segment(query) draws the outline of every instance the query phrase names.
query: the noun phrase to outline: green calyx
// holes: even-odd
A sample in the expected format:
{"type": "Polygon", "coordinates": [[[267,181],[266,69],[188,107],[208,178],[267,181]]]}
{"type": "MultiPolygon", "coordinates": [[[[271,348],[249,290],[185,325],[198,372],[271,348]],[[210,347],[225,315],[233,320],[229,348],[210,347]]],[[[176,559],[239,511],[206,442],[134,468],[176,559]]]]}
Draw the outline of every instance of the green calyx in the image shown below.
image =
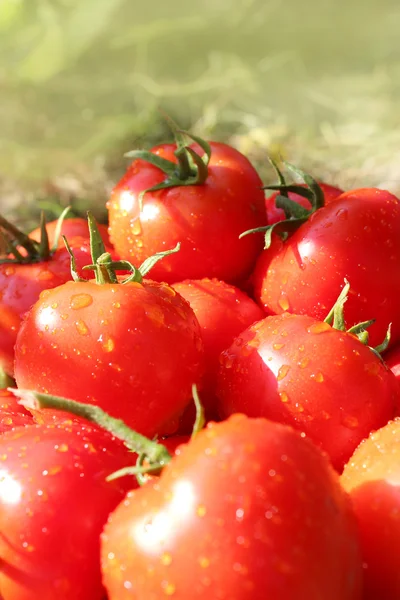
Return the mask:
{"type": "Polygon", "coordinates": [[[140,207],[145,193],[180,186],[203,185],[208,176],[208,167],[211,156],[211,149],[209,144],[201,138],[190,133],[179,129],[172,119],[166,117],[169,126],[174,136],[177,148],[174,154],[177,160],[176,163],[161,157],[149,151],[143,150],[136,150],[126,153],[125,156],[130,158],[143,160],[157,167],[166,175],[166,179],[162,182],[141,192],[139,199],[140,207]],[[203,157],[196,153],[187,143],[187,138],[197,143],[204,152],[203,157]]]}
{"type": "MultiPolygon", "coordinates": [[[[107,283],[114,284],[126,284],[132,282],[136,282],[141,283],[143,279],[158,261],[180,250],[180,242],[173,249],[157,253],[145,260],[138,269],[128,261],[124,260],[114,261],[111,256],[106,250],[104,243],[102,239],[95,219],[92,214],[87,212],[90,240],[91,256],[93,263],[82,268],[85,270],[94,270],[95,278],[97,284],[102,285],[107,283]],[[130,271],[130,275],[124,279],[118,279],[116,272],[121,271],[130,271]]],[[[63,236],[64,242],[70,255],[71,265],[71,275],[73,280],[77,282],[85,280],[78,275],[75,258],[73,252],[68,243],[67,239],[63,236]]]]}
{"type": "Polygon", "coordinates": [[[269,157],[269,160],[277,175],[279,184],[266,186],[262,189],[274,190],[280,192],[276,199],[276,206],[283,209],[285,214],[285,220],[269,225],[245,231],[239,237],[240,239],[249,234],[260,232],[265,232],[265,243],[264,248],[267,249],[271,246],[272,234],[274,231],[281,239],[286,240],[288,236],[308,220],[313,213],[324,206],[324,195],[322,189],[314,178],[300,169],[285,161],[283,163],[288,170],[296,176],[300,177],[306,185],[305,187],[294,183],[288,184],[282,172],[275,161],[269,157]],[[290,199],[288,193],[295,193],[309,200],[312,209],[307,209],[290,199]]]}
{"type": "Polygon", "coordinates": [[[68,206],[61,214],[58,220],[55,232],[53,247],[50,247],[46,225],[46,220],[44,212],[41,213],[40,230],[40,243],[32,239],[0,215],[0,264],[29,264],[42,262],[48,260],[57,249],[63,221],[70,210],[68,206]]]}
{"type": "MultiPolygon", "coordinates": [[[[106,480],[110,481],[128,475],[135,475],[140,486],[145,482],[144,474],[161,471],[172,459],[171,455],[165,446],[138,433],[129,427],[121,420],[113,417],[96,405],[87,404],[60,397],[28,390],[7,388],[19,399],[19,403],[29,410],[39,410],[49,408],[67,412],[91,422],[105,430],[124,443],[129,450],[138,454],[138,459],[136,465],[123,468],[111,474],[106,480]]],[[[192,438],[204,427],[204,410],[197,391],[197,386],[193,384],[192,393],[196,408],[196,419],[193,427],[192,438]]]]}
{"type": "Polygon", "coordinates": [[[357,337],[360,342],[367,346],[380,358],[382,353],[387,349],[390,341],[391,333],[391,324],[389,324],[385,337],[382,343],[375,347],[371,347],[368,343],[369,337],[368,329],[375,321],[374,319],[358,323],[347,330],[346,328],[344,316],[344,306],[347,300],[350,289],[350,284],[345,278],[345,284],[334,305],[328,314],[324,321],[335,329],[352,334],[357,337]]]}

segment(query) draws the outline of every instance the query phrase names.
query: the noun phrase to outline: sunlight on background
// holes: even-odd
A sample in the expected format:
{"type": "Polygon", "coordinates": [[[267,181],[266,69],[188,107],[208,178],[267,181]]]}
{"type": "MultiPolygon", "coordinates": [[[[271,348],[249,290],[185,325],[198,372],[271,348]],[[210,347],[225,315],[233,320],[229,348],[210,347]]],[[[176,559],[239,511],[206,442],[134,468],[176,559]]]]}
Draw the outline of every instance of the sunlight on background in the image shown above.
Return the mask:
{"type": "Polygon", "coordinates": [[[400,141],[398,104],[400,97],[400,46],[398,42],[400,7],[398,0],[303,0],[201,0],[139,1],[123,0],[0,0],[0,72],[2,108],[0,115],[1,188],[30,190],[45,181],[71,195],[106,195],[112,183],[128,163],[121,154],[139,144],[148,146],[166,134],[157,108],[162,107],[183,125],[192,125],[196,132],[230,140],[261,163],[267,150],[280,153],[331,176],[335,183],[357,185],[365,182],[399,187],[400,141]]]}

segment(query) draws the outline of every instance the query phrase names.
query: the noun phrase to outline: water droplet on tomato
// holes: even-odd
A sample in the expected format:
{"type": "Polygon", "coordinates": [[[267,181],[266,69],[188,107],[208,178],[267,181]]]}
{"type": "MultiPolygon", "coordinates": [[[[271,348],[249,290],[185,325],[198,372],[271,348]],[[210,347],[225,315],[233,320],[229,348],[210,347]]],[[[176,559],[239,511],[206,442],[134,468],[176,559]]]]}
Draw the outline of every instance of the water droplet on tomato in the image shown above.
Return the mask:
{"type": "Polygon", "coordinates": [[[172,561],[172,557],[171,554],[166,552],[161,557],[160,561],[162,565],[167,566],[171,565],[172,561]]]}
{"type": "Polygon", "coordinates": [[[113,351],[115,347],[115,343],[113,339],[111,338],[107,338],[107,339],[102,345],[103,350],[106,352],[111,352],[113,351]]]}
{"type": "Polygon", "coordinates": [[[133,234],[136,235],[140,235],[142,232],[142,227],[141,222],[139,217],[133,220],[131,229],[133,234]]]}
{"type": "Polygon", "coordinates": [[[341,418],[341,423],[346,427],[350,429],[356,429],[359,425],[359,421],[357,417],[350,415],[343,415],[341,418]]]}
{"type": "Polygon", "coordinates": [[[196,511],[197,515],[200,517],[204,517],[206,514],[207,510],[205,506],[203,505],[199,505],[196,511]]]}
{"type": "Polygon", "coordinates": [[[80,335],[87,335],[89,332],[89,330],[85,322],[81,320],[75,322],[75,325],[77,330],[80,335]]]}
{"type": "Polygon", "coordinates": [[[84,294],[76,294],[71,297],[70,302],[70,308],[74,310],[78,310],[86,307],[91,305],[93,301],[92,295],[83,293],[84,294]]]}
{"type": "Polygon", "coordinates": [[[285,378],[288,373],[290,369],[290,365],[281,365],[281,366],[278,371],[277,380],[278,381],[280,381],[285,378]]]}
{"type": "Polygon", "coordinates": [[[302,369],[306,368],[309,363],[309,359],[307,358],[303,358],[298,364],[301,369],[302,369]]]}
{"type": "Polygon", "coordinates": [[[285,311],[289,310],[290,306],[288,297],[287,296],[283,291],[281,294],[281,296],[278,301],[278,304],[283,311],[285,311]]]}
{"type": "Polygon", "coordinates": [[[316,322],[307,328],[307,332],[310,333],[315,334],[319,334],[327,331],[331,329],[331,327],[328,323],[322,322],[316,322]]]}
{"type": "Polygon", "coordinates": [[[284,391],[280,391],[279,394],[280,398],[283,403],[287,403],[289,400],[288,394],[284,391]]]}
{"type": "Polygon", "coordinates": [[[204,569],[209,567],[210,563],[210,559],[204,556],[200,556],[198,560],[200,567],[204,569]]]}
{"type": "Polygon", "coordinates": [[[166,596],[173,596],[176,590],[176,586],[172,583],[165,581],[163,581],[162,584],[163,589],[166,596]]]}
{"type": "Polygon", "coordinates": [[[283,343],[274,343],[273,345],[273,349],[275,350],[279,350],[283,348],[286,345],[283,343]]]}

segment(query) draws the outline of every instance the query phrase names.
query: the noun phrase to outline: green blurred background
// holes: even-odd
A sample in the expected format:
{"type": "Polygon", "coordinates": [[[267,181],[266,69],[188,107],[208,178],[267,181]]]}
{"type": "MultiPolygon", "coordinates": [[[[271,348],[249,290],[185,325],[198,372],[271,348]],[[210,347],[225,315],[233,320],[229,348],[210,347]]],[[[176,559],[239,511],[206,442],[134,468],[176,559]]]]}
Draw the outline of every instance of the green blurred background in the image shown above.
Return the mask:
{"type": "Polygon", "coordinates": [[[104,218],[104,202],[111,188],[128,163],[122,153],[136,146],[147,146],[168,136],[159,109],[165,110],[182,125],[217,139],[230,141],[254,160],[267,181],[271,175],[266,162],[267,152],[280,153],[330,181],[348,187],[374,184],[400,192],[400,43],[400,1],[391,0],[155,0],[0,0],[0,203],[2,212],[24,219],[35,217],[40,205],[50,208],[54,198],[61,198],[61,205],[72,201],[78,211],[90,204],[104,218]]]}

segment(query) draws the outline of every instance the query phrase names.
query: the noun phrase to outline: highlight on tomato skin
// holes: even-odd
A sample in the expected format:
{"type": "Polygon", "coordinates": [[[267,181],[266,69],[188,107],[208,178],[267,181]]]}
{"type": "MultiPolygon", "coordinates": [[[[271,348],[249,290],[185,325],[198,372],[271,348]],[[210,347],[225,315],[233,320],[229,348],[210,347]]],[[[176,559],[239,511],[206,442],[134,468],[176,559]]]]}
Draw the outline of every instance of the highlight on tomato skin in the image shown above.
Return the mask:
{"type": "MultiPolygon", "coordinates": [[[[205,278],[201,280],[187,280],[177,283],[172,286],[190,305],[199,323],[205,351],[205,371],[201,387],[201,398],[206,412],[207,420],[218,418],[215,394],[220,355],[233,341],[236,336],[253,323],[263,318],[264,314],[261,308],[241,290],[234,286],[217,279],[205,278]]],[[[192,402],[181,420],[180,431],[190,432],[195,418],[195,407],[192,402]]]]}
{"type": "MultiPolygon", "coordinates": [[[[165,189],[151,190],[169,179],[162,170],[148,161],[155,157],[168,160],[172,166],[176,164],[176,144],[159,145],[150,151],[146,160],[135,159],[114,189],[108,202],[110,239],[119,255],[136,263],[163,249],[172,247],[181,241],[181,251],[157,264],[152,271],[152,279],[172,283],[188,279],[216,278],[235,284],[245,279],[251,272],[263,245],[263,234],[251,235],[239,240],[239,236],[244,230],[266,225],[264,194],[260,177],[247,158],[231,146],[217,142],[210,142],[211,155],[207,167],[207,175],[200,185],[183,185],[181,177],[175,179],[175,184],[165,189]]],[[[205,154],[196,143],[184,147],[204,158],[205,154]]]]}
{"type": "Polygon", "coordinates": [[[345,467],[341,480],[344,489],[350,494],[358,524],[363,558],[365,588],[364,600],[395,600],[400,597],[400,580],[399,576],[400,554],[400,523],[399,519],[400,509],[400,420],[396,419],[370,435],[357,449],[345,467]]]}
{"type": "Polygon", "coordinates": [[[326,323],[307,316],[285,313],[281,315],[267,317],[244,331],[222,355],[217,392],[219,412],[222,418],[241,411],[251,417],[263,417],[288,424],[304,432],[327,453],[336,469],[340,472],[359,443],[373,430],[385,425],[394,415],[399,403],[400,391],[391,372],[374,352],[350,333],[335,329],[326,323]]]}
{"type": "Polygon", "coordinates": [[[252,600],[268,597],[289,600],[304,598],[311,600],[361,600],[362,569],[354,518],[349,499],[340,486],[338,478],[326,458],[313,444],[291,428],[263,419],[249,419],[240,414],[218,424],[211,424],[186,445],[164,470],[158,480],[130,493],[110,516],[101,538],[101,560],[103,579],[110,600],[127,600],[133,597],[149,599],[170,596],[178,600],[220,598],[252,600]]]}
{"type": "Polygon", "coordinates": [[[400,340],[400,320],[398,308],[398,299],[400,295],[400,278],[397,273],[400,260],[400,200],[388,191],[374,188],[365,188],[346,192],[325,207],[319,209],[284,242],[273,233],[273,247],[263,251],[258,259],[253,276],[255,300],[270,314],[280,314],[287,311],[296,314],[304,314],[323,320],[333,304],[345,278],[351,282],[352,288],[346,307],[346,322],[349,327],[359,322],[374,318],[375,322],[370,328],[370,342],[372,346],[378,345],[385,336],[389,324],[392,323],[391,346],[400,340]]]}
{"type": "Polygon", "coordinates": [[[69,427],[32,425],[17,428],[0,435],[1,468],[0,473],[0,555],[1,559],[0,580],[1,597],[5,600],[77,600],[103,600],[104,596],[99,561],[99,536],[109,514],[124,497],[125,493],[137,484],[131,477],[107,482],[106,477],[122,466],[131,465],[132,457],[123,444],[114,439],[107,433],[86,425],[73,424],[69,427]]]}

